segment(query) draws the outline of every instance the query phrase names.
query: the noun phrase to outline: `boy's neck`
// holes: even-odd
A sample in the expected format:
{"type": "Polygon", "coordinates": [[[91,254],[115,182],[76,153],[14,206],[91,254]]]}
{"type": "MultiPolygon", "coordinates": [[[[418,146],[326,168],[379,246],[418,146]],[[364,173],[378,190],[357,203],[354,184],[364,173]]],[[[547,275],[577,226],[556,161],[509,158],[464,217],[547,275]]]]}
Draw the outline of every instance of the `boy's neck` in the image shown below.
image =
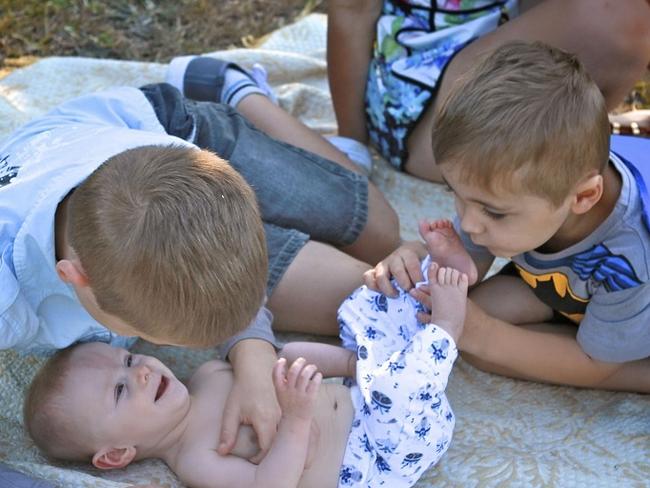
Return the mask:
{"type": "Polygon", "coordinates": [[[137,454],[135,460],[152,459],[156,458],[165,461],[169,466],[174,466],[178,455],[184,446],[185,437],[193,412],[193,396],[190,394],[190,406],[185,416],[176,425],[170,425],[168,430],[160,440],[153,445],[147,445],[146,443],[136,446],[137,450],[137,454]]]}
{"type": "Polygon", "coordinates": [[[603,172],[603,192],[601,197],[595,205],[587,212],[579,215],[571,213],[560,229],[540,250],[543,252],[559,252],[583,240],[592,234],[609,216],[615,207],[621,192],[622,184],[621,175],[610,161],[603,172]]]}

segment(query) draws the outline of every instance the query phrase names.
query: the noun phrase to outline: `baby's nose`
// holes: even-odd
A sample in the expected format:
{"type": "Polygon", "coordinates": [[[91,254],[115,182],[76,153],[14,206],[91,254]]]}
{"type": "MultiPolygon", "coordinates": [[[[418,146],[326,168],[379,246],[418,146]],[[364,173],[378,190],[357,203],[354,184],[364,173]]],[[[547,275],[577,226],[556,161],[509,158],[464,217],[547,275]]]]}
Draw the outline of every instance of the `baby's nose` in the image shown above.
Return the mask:
{"type": "Polygon", "coordinates": [[[138,382],[142,383],[143,384],[147,384],[149,380],[151,371],[149,367],[143,364],[138,366],[135,369],[136,375],[138,382]]]}

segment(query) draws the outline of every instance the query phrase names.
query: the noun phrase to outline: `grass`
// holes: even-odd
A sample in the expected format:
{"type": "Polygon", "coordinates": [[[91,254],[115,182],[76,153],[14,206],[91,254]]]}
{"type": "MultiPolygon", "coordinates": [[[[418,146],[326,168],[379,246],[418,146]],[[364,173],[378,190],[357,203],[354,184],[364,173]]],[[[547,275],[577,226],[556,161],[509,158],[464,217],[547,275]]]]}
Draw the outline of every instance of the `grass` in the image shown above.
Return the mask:
{"type": "Polygon", "coordinates": [[[16,64],[15,59],[32,56],[64,55],[166,62],[179,53],[194,53],[246,45],[256,38],[293,21],[302,13],[314,10],[323,11],[324,7],[319,0],[157,0],[0,0],[0,66],[16,64]]]}

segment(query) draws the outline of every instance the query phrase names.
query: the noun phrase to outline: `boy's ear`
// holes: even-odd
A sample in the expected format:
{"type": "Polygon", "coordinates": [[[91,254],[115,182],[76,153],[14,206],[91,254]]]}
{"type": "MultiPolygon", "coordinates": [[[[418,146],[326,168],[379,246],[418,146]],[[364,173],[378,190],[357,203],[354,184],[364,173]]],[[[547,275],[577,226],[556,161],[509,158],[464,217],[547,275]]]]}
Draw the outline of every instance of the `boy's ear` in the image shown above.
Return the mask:
{"type": "Polygon", "coordinates": [[[135,447],[129,446],[130,447],[118,448],[106,448],[102,449],[95,454],[92,459],[92,463],[96,468],[105,470],[112,469],[119,469],[127,466],[134,458],[137,451],[135,447]]]}
{"type": "Polygon", "coordinates": [[[62,259],[57,262],[55,268],[60,279],[65,282],[80,287],[88,286],[89,282],[88,278],[80,262],[76,259],[62,259]]]}
{"type": "Polygon", "coordinates": [[[593,174],[582,180],[577,184],[574,196],[574,201],[572,205],[572,209],[575,214],[584,214],[596,205],[600,200],[603,194],[603,176],[600,174],[593,174]]]}

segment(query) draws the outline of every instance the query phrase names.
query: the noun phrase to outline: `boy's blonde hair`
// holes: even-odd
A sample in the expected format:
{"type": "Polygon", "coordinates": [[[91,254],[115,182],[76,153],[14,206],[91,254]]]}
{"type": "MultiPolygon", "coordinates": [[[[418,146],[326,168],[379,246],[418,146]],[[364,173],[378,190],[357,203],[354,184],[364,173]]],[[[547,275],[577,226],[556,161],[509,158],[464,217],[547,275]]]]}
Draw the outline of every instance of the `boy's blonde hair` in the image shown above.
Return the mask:
{"type": "Polygon", "coordinates": [[[71,356],[77,346],[71,346],[58,352],[47,361],[34,377],[26,395],[23,406],[23,416],[25,428],[36,446],[48,457],[53,460],[85,461],[91,459],[94,453],[91,448],[84,440],[85,429],[75,424],[76,420],[66,412],[66,408],[63,391],[66,378],[71,365],[71,356]]]}
{"type": "Polygon", "coordinates": [[[205,347],[219,343],[244,329],[251,321],[262,304],[265,295],[267,268],[266,242],[255,196],[251,188],[229,164],[210,152],[182,146],[146,146],[125,151],[109,159],[74,190],[69,201],[68,234],[70,244],[79,258],[98,304],[103,311],[119,317],[139,332],[171,344],[205,347]]]}
{"type": "Polygon", "coordinates": [[[575,56],[539,42],[513,41],[500,46],[467,72],[454,86],[435,117],[433,133],[433,152],[437,164],[458,166],[464,180],[496,193],[501,189],[529,192],[547,199],[555,206],[559,206],[577,183],[591,171],[602,172],[608,162],[609,146],[609,123],[604,97],[575,56]]]}

